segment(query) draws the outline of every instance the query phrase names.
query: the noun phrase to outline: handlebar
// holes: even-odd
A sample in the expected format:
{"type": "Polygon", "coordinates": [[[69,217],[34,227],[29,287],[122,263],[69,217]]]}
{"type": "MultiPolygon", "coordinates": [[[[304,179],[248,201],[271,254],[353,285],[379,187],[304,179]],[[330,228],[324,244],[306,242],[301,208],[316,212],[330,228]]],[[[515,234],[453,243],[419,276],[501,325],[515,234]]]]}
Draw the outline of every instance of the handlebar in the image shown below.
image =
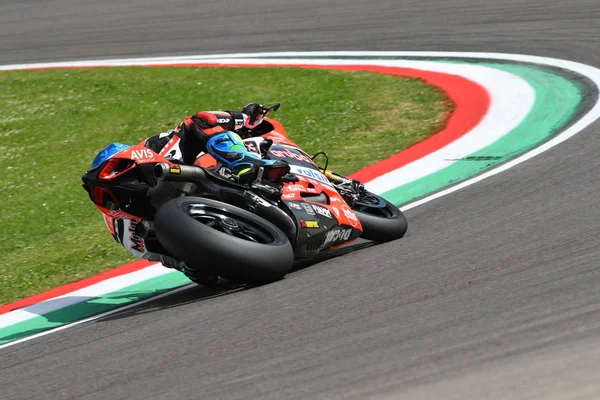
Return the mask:
{"type": "Polygon", "coordinates": [[[337,174],[330,170],[322,170],[322,171],[326,178],[335,183],[340,184],[344,183],[351,182],[351,180],[342,176],[337,174]]]}

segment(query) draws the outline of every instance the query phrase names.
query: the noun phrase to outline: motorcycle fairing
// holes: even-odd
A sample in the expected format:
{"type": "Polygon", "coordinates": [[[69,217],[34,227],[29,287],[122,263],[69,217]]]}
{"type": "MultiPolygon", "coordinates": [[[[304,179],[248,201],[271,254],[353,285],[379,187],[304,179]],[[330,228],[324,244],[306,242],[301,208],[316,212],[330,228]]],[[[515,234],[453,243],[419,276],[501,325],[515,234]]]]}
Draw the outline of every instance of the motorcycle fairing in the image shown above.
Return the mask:
{"type": "Polygon", "coordinates": [[[167,162],[176,168],[178,164],[173,164],[166,159],[140,143],[114,155],[97,167],[83,174],[84,187],[97,208],[107,217],[113,219],[119,219],[123,218],[137,220],[150,217],[154,212],[147,205],[147,196],[149,185],[143,181],[141,174],[152,176],[151,167],[158,162],[167,162]],[[118,162],[114,164],[114,160],[122,160],[134,162],[125,169],[112,174],[110,168],[119,168],[118,162]]]}
{"type": "MultiPolygon", "coordinates": [[[[312,159],[285,136],[285,131],[266,134],[275,143],[271,146],[269,157],[283,159],[289,163],[298,181],[285,183],[282,189],[282,201],[286,203],[297,224],[297,257],[308,257],[332,247],[337,247],[354,240],[362,234],[362,228],[357,218],[345,201],[321,172],[312,159]]],[[[120,205],[116,208],[109,206],[128,196],[132,198],[147,199],[149,186],[137,178],[138,174],[152,175],[152,168],[156,163],[163,162],[172,165],[174,170],[180,167],[145,146],[143,142],[115,155],[97,168],[89,171],[84,176],[84,186],[98,209],[109,219],[125,218],[135,220],[152,218],[153,210],[140,210],[130,204],[120,205]],[[101,180],[98,175],[111,159],[116,159],[133,161],[136,167],[119,174],[105,174],[106,178],[101,180]],[[117,201],[106,204],[99,204],[94,198],[93,194],[96,187],[100,188],[117,201]],[[120,192],[127,192],[127,195],[119,196],[120,192]]],[[[209,166],[215,160],[207,154],[198,158],[196,165],[209,166]]]]}
{"type": "Polygon", "coordinates": [[[311,257],[322,251],[334,246],[338,246],[352,241],[359,237],[362,233],[362,229],[345,224],[341,224],[336,217],[325,204],[300,201],[284,201],[292,213],[297,225],[296,252],[296,257],[311,257]]]}

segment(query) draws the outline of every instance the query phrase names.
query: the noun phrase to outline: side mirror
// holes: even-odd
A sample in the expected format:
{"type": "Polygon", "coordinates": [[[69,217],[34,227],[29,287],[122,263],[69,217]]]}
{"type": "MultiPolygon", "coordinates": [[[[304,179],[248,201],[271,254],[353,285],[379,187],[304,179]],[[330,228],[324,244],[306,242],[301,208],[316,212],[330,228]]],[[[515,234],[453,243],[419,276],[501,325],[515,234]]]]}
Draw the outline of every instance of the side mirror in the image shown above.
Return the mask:
{"type": "Polygon", "coordinates": [[[277,111],[280,106],[280,103],[278,103],[274,104],[274,105],[267,108],[268,111],[277,111]]]}

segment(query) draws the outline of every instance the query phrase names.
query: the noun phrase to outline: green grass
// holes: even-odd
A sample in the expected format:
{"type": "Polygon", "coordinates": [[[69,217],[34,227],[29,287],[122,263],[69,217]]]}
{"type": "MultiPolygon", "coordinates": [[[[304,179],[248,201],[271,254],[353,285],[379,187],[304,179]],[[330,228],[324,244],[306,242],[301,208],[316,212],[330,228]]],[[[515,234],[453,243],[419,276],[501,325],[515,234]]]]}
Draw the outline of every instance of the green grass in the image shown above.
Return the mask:
{"type": "Polygon", "coordinates": [[[282,122],[291,137],[310,154],[320,151],[329,152],[331,169],[347,174],[385,158],[423,139],[441,127],[452,105],[443,93],[418,80],[366,73],[284,68],[239,69],[235,68],[151,68],[132,67],[62,70],[0,72],[0,255],[0,304],[5,304],[69,282],[78,280],[131,261],[133,257],[113,241],[103,224],[102,218],[80,186],[80,178],[97,152],[109,142],[137,143],[149,136],[176,126],[185,116],[201,110],[238,109],[248,102],[282,103],[281,109],[271,116],[282,122]]]}

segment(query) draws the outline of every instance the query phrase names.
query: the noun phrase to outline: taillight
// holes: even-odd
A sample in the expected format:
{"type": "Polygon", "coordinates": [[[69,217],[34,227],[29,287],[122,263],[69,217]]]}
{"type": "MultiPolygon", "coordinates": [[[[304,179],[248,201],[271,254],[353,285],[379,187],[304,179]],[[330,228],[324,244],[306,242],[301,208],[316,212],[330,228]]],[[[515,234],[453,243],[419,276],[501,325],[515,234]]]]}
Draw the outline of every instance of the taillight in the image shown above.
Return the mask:
{"type": "Polygon", "coordinates": [[[94,186],[91,193],[92,201],[97,204],[101,205],[104,204],[104,195],[105,191],[104,188],[98,186],[94,186]]]}
{"type": "Polygon", "coordinates": [[[115,178],[123,174],[131,169],[135,166],[135,162],[131,160],[121,159],[110,159],[102,168],[98,174],[98,178],[102,180],[110,180],[115,178]]]}
{"type": "Polygon", "coordinates": [[[112,205],[119,206],[118,202],[109,190],[105,188],[98,186],[93,186],[91,193],[91,198],[94,203],[101,206],[106,207],[109,202],[113,204],[106,208],[112,208],[112,205]]]}

